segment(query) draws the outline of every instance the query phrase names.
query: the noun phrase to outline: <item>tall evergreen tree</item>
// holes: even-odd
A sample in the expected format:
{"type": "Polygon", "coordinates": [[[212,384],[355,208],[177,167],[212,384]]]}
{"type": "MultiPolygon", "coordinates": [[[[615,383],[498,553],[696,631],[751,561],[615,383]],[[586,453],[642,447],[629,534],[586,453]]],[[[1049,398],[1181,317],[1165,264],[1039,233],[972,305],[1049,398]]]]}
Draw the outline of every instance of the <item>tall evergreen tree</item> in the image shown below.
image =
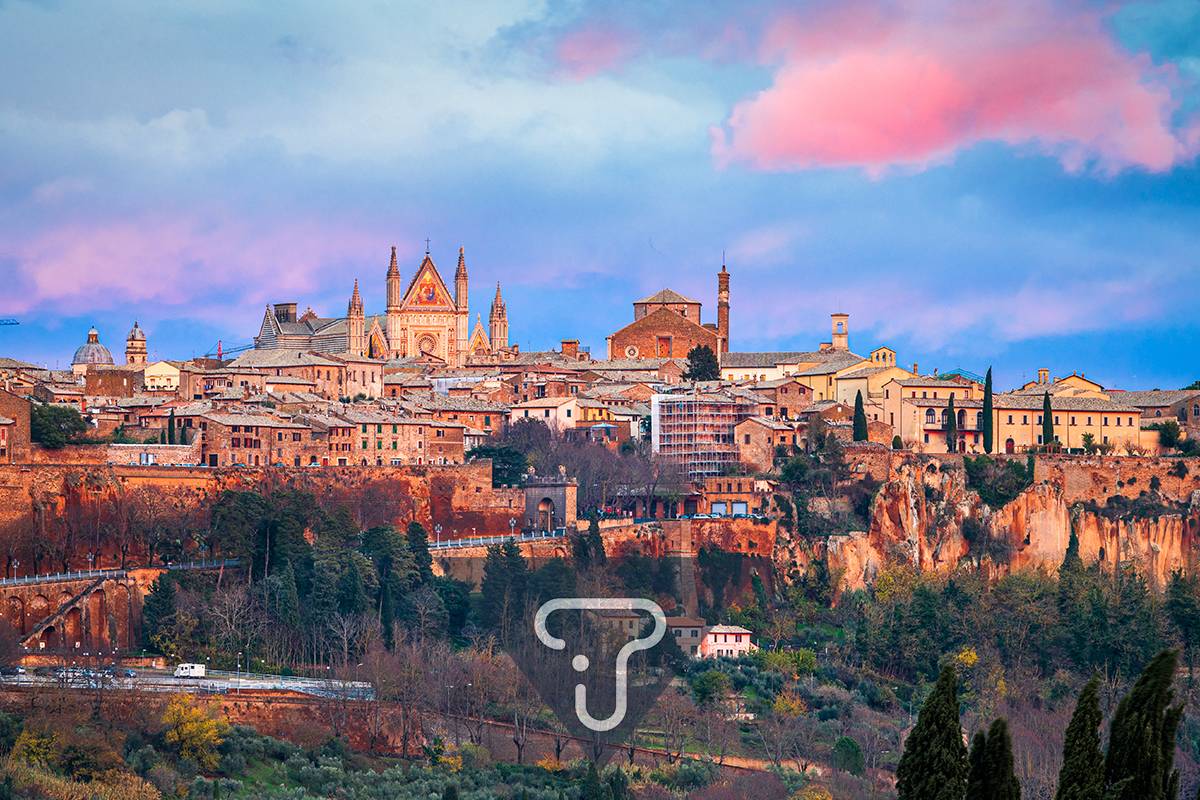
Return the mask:
{"type": "Polygon", "coordinates": [[[495,629],[504,621],[518,618],[524,604],[527,579],[527,570],[525,560],[521,555],[517,544],[510,540],[498,545],[493,545],[488,548],[483,570],[483,576],[480,586],[481,595],[480,616],[485,627],[495,629]]]}
{"type": "Polygon", "coordinates": [[[957,451],[958,432],[957,427],[957,418],[953,396],[949,400],[945,415],[943,427],[945,434],[947,451],[952,453],[957,451]]]}
{"type": "Polygon", "coordinates": [[[1065,733],[1063,749],[1063,760],[1059,776],[1055,800],[1104,800],[1104,756],[1101,750],[1099,727],[1102,719],[1099,703],[1099,677],[1093,677],[1083,688],[1065,733]]]}
{"type": "Polygon", "coordinates": [[[987,735],[981,730],[976,732],[972,740],[968,756],[968,776],[966,794],[966,800],[979,800],[987,796],[987,766],[987,735]]]}
{"type": "Polygon", "coordinates": [[[153,581],[143,602],[142,617],[142,627],[143,643],[146,649],[154,650],[153,638],[169,621],[176,611],[176,596],[174,579],[170,572],[165,572],[153,581]]]}
{"type": "Polygon", "coordinates": [[[337,605],[340,612],[347,615],[364,613],[369,607],[361,572],[354,556],[349,558],[337,584],[337,605]]]}
{"type": "Polygon", "coordinates": [[[920,711],[917,723],[905,742],[904,751],[897,769],[897,786],[899,800],[961,800],[966,792],[968,772],[967,750],[962,741],[956,683],[956,675],[952,667],[947,666],[942,671],[932,692],[920,711]]]}
{"type": "Polygon", "coordinates": [[[866,441],[868,438],[868,428],[863,399],[861,389],[856,394],[854,407],[853,426],[853,441],[866,441]]]}
{"type": "Polygon", "coordinates": [[[427,533],[425,529],[420,523],[413,521],[407,526],[407,544],[417,571],[418,579],[421,584],[429,583],[433,579],[432,564],[432,558],[429,550],[427,533]]]}
{"type": "Polygon", "coordinates": [[[1176,570],[1172,573],[1166,592],[1166,611],[1179,636],[1188,670],[1189,682],[1194,678],[1194,661],[1195,651],[1200,641],[1200,602],[1196,578],[1185,574],[1180,570],[1176,570]]]}
{"type": "Polygon", "coordinates": [[[1052,406],[1049,393],[1045,391],[1043,401],[1042,424],[1042,445],[1049,449],[1054,443],[1054,434],[1052,410],[1052,406]]]}
{"type": "Polygon", "coordinates": [[[1176,651],[1164,650],[1152,659],[1140,675],[1132,689],[1122,698],[1110,725],[1109,746],[1105,761],[1105,779],[1110,800],[1174,800],[1178,797],[1180,776],[1174,765],[1176,733],[1182,716],[1183,705],[1173,705],[1174,695],[1172,687],[1177,665],[1176,651]]]}
{"type": "Polygon", "coordinates": [[[169,412],[167,430],[167,443],[172,445],[176,443],[176,432],[175,413],[173,409],[169,412]]]}
{"type": "Polygon", "coordinates": [[[985,378],[983,403],[982,407],[983,443],[985,452],[990,454],[993,450],[994,442],[993,380],[992,375],[992,369],[989,365],[985,378]]]}
{"type": "Polygon", "coordinates": [[[1020,800],[1021,788],[1015,775],[1011,739],[1006,720],[1000,718],[993,722],[987,734],[985,757],[986,787],[985,793],[974,798],[968,793],[968,800],[1020,800]]]}
{"type": "Polygon", "coordinates": [[[601,535],[599,522],[594,512],[589,521],[589,526],[587,536],[589,556],[593,564],[603,567],[606,562],[606,555],[604,543],[601,535]]]}

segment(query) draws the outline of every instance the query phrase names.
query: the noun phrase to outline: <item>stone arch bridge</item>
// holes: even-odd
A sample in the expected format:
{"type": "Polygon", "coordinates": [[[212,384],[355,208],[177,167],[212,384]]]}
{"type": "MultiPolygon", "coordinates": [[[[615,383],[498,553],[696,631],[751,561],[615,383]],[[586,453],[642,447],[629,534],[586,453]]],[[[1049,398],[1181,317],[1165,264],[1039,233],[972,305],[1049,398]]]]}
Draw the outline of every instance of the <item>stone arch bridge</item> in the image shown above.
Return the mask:
{"type": "Polygon", "coordinates": [[[222,562],[198,562],[167,567],[117,570],[97,570],[0,580],[0,613],[19,635],[21,643],[31,652],[60,652],[116,650],[130,651],[137,648],[140,642],[142,601],[155,579],[168,570],[185,569],[214,569],[237,566],[236,559],[222,562]]]}

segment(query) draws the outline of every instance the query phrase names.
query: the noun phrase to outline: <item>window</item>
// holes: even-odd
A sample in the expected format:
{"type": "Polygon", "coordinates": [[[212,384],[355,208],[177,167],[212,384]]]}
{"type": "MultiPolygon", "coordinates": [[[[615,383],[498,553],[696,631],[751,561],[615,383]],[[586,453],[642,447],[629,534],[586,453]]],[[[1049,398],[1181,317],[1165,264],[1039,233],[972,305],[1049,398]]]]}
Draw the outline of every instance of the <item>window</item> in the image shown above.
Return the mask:
{"type": "Polygon", "coordinates": [[[1013,415],[1009,414],[1007,420],[1008,424],[1012,424],[1013,422],[1013,415]]]}
{"type": "Polygon", "coordinates": [[[1042,415],[1037,415],[1036,422],[1036,424],[1042,424],[1043,420],[1043,419],[1042,415]]]}
{"type": "Polygon", "coordinates": [[[1109,424],[1108,418],[1109,417],[1105,416],[1102,423],[1104,426],[1108,426],[1109,424]]]}
{"type": "Polygon", "coordinates": [[[751,443],[751,435],[749,434],[744,434],[744,444],[748,444],[747,445],[751,443]]]}
{"type": "Polygon", "coordinates": [[[376,433],[382,433],[382,424],[376,424],[376,433]]]}
{"type": "Polygon", "coordinates": [[[1073,427],[1076,423],[1076,417],[1072,415],[1070,418],[1070,423],[1073,427]]]}
{"type": "Polygon", "coordinates": [[[926,410],[925,420],[927,424],[933,424],[936,418],[934,409],[931,408],[926,410]]]}
{"type": "Polygon", "coordinates": [[[362,423],[361,428],[361,432],[366,434],[367,430],[367,425],[362,423]]]}
{"type": "Polygon", "coordinates": [[[1028,415],[1022,415],[1022,424],[1024,425],[1028,424],[1028,415]]]}
{"type": "Polygon", "coordinates": [[[368,449],[368,443],[366,440],[362,440],[361,445],[361,449],[365,450],[368,449]]]}
{"type": "Polygon", "coordinates": [[[398,425],[394,424],[392,426],[392,434],[394,434],[398,433],[398,425]]]}
{"type": "Polygon", "coordinates": [[[1116,417],[1116,427],[1120,427],[1122,422],[1120,417],[1116,417]]]}

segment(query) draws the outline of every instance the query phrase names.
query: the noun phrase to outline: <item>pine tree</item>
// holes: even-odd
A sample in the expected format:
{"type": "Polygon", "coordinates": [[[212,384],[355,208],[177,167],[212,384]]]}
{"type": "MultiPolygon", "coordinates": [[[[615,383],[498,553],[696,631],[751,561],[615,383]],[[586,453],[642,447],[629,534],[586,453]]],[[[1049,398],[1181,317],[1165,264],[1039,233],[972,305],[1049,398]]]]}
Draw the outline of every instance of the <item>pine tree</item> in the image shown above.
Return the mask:
{"type": "Polygon", "coordinates": [[[424,584],[429,582],[433,579],[432,566],[432,558],[429,550],[427,533],[425,529],[420,523],[413,521],[407,526],[407,544],[418,574],[419,583],[424,584]]]}
{"type": "Polygon", "coordinates": [[[347,560],[346,566],[338,581],[336,594],[338,610],[343,614],[352,615],[363,614],[368,608],[368,602],[362,577],[356,560],[352,557],[347,560]]]}
{"type": "Polygon", "coordinates": [[[994,442],[993,384],[992,373],[992,368],[988,367],[985,378],[983,404],[982,408],[983,442],[985,452],[990,454],[993,450],[994,442]]]}
{"type": "Polygon", "coordinates": [[[1051,401],[1049,393],[1045,391],[1043,401],[1042,424],[1042,443],[1045,448],[1049,449],[1054,443],[1054,433],[1051,401]]]}
{"type": "Polygon", "coordinates": [[[868,438],[868,428],[861,389],[856,394],[854,407],[853,426],[853,441],[866,441],[868,438]]]}
{"type": "Polygon", "coordinates": [[[1106,796],[1112,800],[1175,800],[1178,795],[1180,775],[1173,765],[1176,734],[1182,715],[1182,705],[1172,705],[1174,698],[1172,686],[1176,671],[1177,656],[1174,651],[1164,650],[1152,659],[1129,692],[1120,702],[1110,725],[1109,747],[1105,762],[1105,776],[1108,792],[1106,796]]]}
{"type": "Polygon", "coordinates": [[[459,793],[456,785],[452,784],[448,784],[444,789],[442,796],[442,800],[459,800],[459,793]]]}
{"type": "Polygon", "coordinates": [[[944,425],[947,451],[951,453],[956,452],[958,439],[956,411],[954,405],[954,398],[951,397],[948,403],[944,425]]]}
{"type": "Polygon", "coordinates": [[[720,379],[720,368],[718,359],[712,349],[706,345],[697,345],[687,353],[688,367],[683,377],[690,381],[714,381],[720,379]]]}
{"type": "Polygon", "coordinates": [[[905,747],[897,771],[898,800],[962,800],[966,791],[968,774],[967,751],[962,741],[956,685],[956,674],[951,666],[943,669],[933,690],[920,711],[917,723],[905,742],[905,747]]]}
{"type": "Polygon", "coordinates": [[[1101,750],[1099,727],[1102,720],[1098,697],[1099,677],[1093,677],[1083,688],[1065,733],[1063,749],[1063,761],[1059,776],[1055,800],[1104,800],[1104,756],[1101,750]]]}

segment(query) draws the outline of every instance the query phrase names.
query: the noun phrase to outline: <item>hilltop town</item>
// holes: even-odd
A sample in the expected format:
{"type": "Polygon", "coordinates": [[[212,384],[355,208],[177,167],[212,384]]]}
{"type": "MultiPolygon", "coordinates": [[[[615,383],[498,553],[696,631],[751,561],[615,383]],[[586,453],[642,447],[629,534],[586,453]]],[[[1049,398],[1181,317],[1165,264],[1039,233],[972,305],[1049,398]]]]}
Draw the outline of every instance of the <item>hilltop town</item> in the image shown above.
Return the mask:
{"type": "MultiPolygon", "coordinates": [[[[1200,603],[1193,571],[1200,521],[1200,383],[1182,390],[1103,386],[1079,371],[996,388],[989,368],[925,372],[884,345],[856,354],[847,313],[831,313],[829,340],[797,352],[746,352],[730,339],[731,275],[724,264],[716,274],[717,314],[707,322],[700,302],[667,288],[632,302],[632,320],[609,336],[604,359],[569,338],[550,351],[523,351],[510,341],[508,310],[498,283],[486,328],[479,313],[470,328],[467,255],[460,248],[452,292],[426,251],[406,287],[394,248],[385,273],[387,308],[368,314],[356,279],[343,316],[323,316],[288,299],[267,307],[252,345],[202,358],[153,360],[146,330],[133,321],[121,356],[92,328],[63,372],[0,357],[0,591],[15,662],[45,665],[100,658],[147,668],[170,691],[166,660],[260,671],[246,701],[227,675],[214,679],[224,718],[302,742],[307,703],[321,703],[320,736],[405,756],[467,731],[494,754],[508,752],[488,730],[509,720],[518,681],[493,651],[505,638],[508,605],[585,585],[615,588],[662,603],[691,717],[672,745],[672,699],[656,708],[650,743],[628,760],[675,763],[672,746],[700,748],[708,782],[728,755],[756,780],[771,773],[863,798],[891,790],[911,708],[940,665],[953,664],[970,682],[973,721],[1003,706],[1022,747],[1044,727],[1065,727],[1062,704],[1031,707],[1006,694],[1006,674],[1045,693],[1050,679],[1027,663],[1025,648],[1072,666],[1053,678],[1073,688],[1092,670],[1112,670],[1121,686],[1161,647],[1192,630],[1151,597],[1163,591],[1200,603]],[[375,699],[347,699],[343,717],[317,679],[335,672],[350,686],[370,687],[375,699]],[[443,664],[477,693],[444,698],[443,664]],[[434,688],[396,687],[396,673],[425,676],[434,688]],[[935,643],[927,633],[942,626],[954,631],[935,643]],[[410,729],[409,713],[418,713],[426,733],[410,729]],[[1071,628],[1087,608],[1087,631],[1071,628]]],[[[550,774],[570,743],[537,722],[550,774]]],[[[1053,786],[1052,774],[1031,766],[1021,772],[1026,786],[1053,786]]],[[[690,778],[674,771],[649,780],[685,792],[690,778]]],[[[607,620],[623,631],[639,624],[635,614],[607,620]]],[[[159,785],[173,791],[182,779],[172,770],[159,785]]]]}

